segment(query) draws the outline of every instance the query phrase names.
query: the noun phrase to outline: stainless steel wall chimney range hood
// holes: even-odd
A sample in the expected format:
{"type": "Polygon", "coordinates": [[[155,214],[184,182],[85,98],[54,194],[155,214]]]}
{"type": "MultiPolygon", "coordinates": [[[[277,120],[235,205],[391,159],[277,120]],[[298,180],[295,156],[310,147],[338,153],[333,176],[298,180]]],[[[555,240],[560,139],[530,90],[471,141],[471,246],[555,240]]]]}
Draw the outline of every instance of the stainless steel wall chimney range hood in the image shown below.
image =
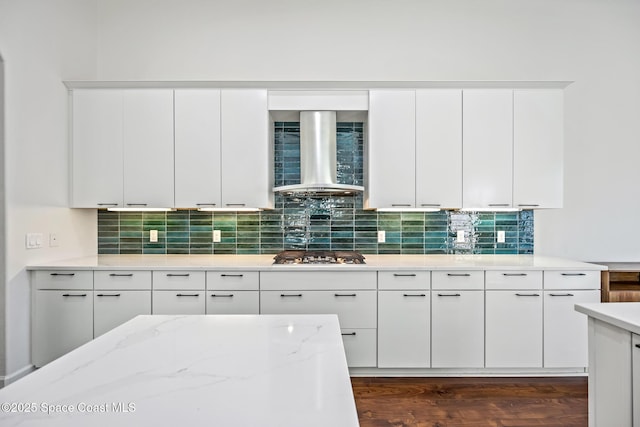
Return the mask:
{"type": "Polygon", "coordinates": [[[336,111],[300,111],[300,154],[301,184],[274,187],[274,191],[289,194],[330,195],[351,195],[355,193],[365,191],[363,186],[337,184],[336,115],[336,111]]]}

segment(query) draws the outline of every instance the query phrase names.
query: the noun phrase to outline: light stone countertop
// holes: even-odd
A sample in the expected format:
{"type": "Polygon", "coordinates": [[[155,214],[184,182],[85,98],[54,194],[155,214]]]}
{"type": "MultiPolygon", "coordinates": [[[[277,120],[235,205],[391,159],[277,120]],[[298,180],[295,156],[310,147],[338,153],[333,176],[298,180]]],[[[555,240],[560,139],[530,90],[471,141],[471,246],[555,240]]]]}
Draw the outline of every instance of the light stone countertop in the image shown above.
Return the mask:
{"type": "Polygon", "coordinates": [[[359,425],[337,315],[177,316],[152,315],[138,317],[88,343],[0,390],[0,426],[73,426],[111,427],[120,425],[133,426],[260,426],[264,427],[311,426],[355,427],[359,425]],[[24,406],[5,407],[6,403],[24,406]]]}
{"type": "Polygon", "coordinates": [[[273,265],[273,255],[102,255],[49,262],[27,266],[27,270],[62,270],[66,269],[81,270],[228,270],[280,271],[285,270],[306,271],[350,270],[354,271],[415,270],[541,270],[606,270],[607,266],[552,257],[533,255],[365,255],[366,265],[337,265],[333,264],[309,265],[273,265]]]}
{"type": "Polygon", "coordinates": [[[640,334],[640,302],[609,302],[605,303],[575,304],[575,310],[588,316],[624,329],[636,334],[640,334]]]}

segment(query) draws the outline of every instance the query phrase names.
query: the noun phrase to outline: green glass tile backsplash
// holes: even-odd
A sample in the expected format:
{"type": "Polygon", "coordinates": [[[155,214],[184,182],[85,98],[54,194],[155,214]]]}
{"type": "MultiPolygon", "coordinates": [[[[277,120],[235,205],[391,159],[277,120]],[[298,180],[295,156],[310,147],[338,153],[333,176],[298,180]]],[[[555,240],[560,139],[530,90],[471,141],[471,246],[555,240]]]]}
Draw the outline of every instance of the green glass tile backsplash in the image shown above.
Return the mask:
{"type": "MultiPolygon", "coordinates": [[[[429,213],[396,213],[364,211],[362,195],[314,198],[276,195],[274,210],[259,212],[201,212],[193,210],[182,210],[163,213],[98,211],[98,254],[273,254],[286,249],[331,250],[355,250],[368,254],[533,254],[534,215],[532,211],[500,213],[445,211],[429,213]],[[456,243],[457,230],[464,230],[469,237],[465,243],[456,243]],[[386,231],[386,243],[377,243],[377,230],[386,231]],[[158,243],[149,243],[150,230],[158,230],[158,243]],[[498,230],[505,230],[505,243],[496,243],[498,230]],[[221,231],[221,242],[213,243],[213,229],[221,231]]],[[[362,123],[337,123],[338,183],[363,185],[363,152],[364,128],[362,123]]],[[[278,122],[275,126],[275,186],[299,183],[300,177],[299,146],[299,124],[294,122],[278,122]]]]}

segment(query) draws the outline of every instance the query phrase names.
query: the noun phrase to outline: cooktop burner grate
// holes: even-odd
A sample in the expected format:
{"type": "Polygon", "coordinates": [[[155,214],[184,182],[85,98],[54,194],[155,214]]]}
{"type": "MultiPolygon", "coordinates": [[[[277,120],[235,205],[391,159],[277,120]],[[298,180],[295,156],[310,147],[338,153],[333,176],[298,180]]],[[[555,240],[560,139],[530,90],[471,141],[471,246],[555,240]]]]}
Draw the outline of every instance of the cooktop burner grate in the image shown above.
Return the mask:
{"type": "Polygon", "coordinates": [[[365,264],[365,258],[361,253],[354,251],[314,251],[292,250],[288,250],[278,253],[274,258],[274,263],[277,264],[365,264]]]}

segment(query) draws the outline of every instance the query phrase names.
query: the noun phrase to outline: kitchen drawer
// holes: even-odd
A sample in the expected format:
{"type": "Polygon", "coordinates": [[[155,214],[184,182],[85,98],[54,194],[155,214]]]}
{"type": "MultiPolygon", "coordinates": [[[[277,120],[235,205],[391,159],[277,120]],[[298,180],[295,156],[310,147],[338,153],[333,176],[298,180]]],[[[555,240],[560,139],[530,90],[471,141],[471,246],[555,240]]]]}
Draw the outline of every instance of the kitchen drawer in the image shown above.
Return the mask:
{"type": "Polygon", "coordinates": [[[182,315],[193,314],[205,314],[205,299],[206,295],[204,290],[198,291],[186,291],[166,290],[152,291],[152,314],[182,315]]]}
{"type": "Polygon", "coordinates": [[[259,272],[255,271],[250,272],[242,271],[228,271],[224,272],[216,271],[210,271],[206,273],[206,284],[208,290],[259,290],[259,272]]]}
{"type": "Polygon", "coordinates": [[[40,270],[32,272],[36,289],[59,289],[82,290],[93,290],[93,271],[72,271],[74,270],[59,271],[40,270]]]}
{"type": "Polygon", "coordinates": [[[311,271],[285,271],[281,272],[260,272],[260,290],[352,290],[377,289],[377,273],[374,271],[311,271]]]}
{"type": "Polygon", "coordinates": [[[397,271],[393,272],[381,271],[378,274],[378,289],[397,290],[402,290],[421,289],[426,290],[430,289],[431,283],[431,271],[397,271]]]}
{"type": "Polygon", "coordinates": [[[542,271],[486,271],[485,276],[485,286],[487,290],[514,290],[537,289],[542,289],[543,282],[542,277],[542,271]]]}
{"type": "Polygon", "coordinates": [[[243,291],[234,290],[232,291],[211,291],[207,292],[206,309],[206,314],[259,314],[259,291],[243,291]]]}
{"type": "Polygon", "coordinates": [[[337,314],[341,328],[376,328],[377,291],[303,291],[298,290],[294,291],[262,291],[260,297],[260,314],[337,314]]]}
{"type": "Polygon", "coordinates": [[[95,290],[151,290],[151,271],[95,271],[94,276],[95,290]]]}
{"type": "Polygon", "coordinates": [[[600,271],[544,271],[544,289],[600,289],[601,285],[601,275],[600,271]]]}
{"type": "Polygon", "coordinates": [[[153,271],[153,290],[205,290],[205,272],[201,271],[153,271]]]}
{"type": "Polygon", "coordinates": [[[437,290],[484,290],[484,271],[462,271],[432,271],[432,289],[437,290]]]}
{"type": "Polygon", "coordinates": [[[348,367],[376,367],[377,364],[376,355],[377,344],[376,339],[376,329],[348,329],[342,328],[341,331],[348,367]]]}

